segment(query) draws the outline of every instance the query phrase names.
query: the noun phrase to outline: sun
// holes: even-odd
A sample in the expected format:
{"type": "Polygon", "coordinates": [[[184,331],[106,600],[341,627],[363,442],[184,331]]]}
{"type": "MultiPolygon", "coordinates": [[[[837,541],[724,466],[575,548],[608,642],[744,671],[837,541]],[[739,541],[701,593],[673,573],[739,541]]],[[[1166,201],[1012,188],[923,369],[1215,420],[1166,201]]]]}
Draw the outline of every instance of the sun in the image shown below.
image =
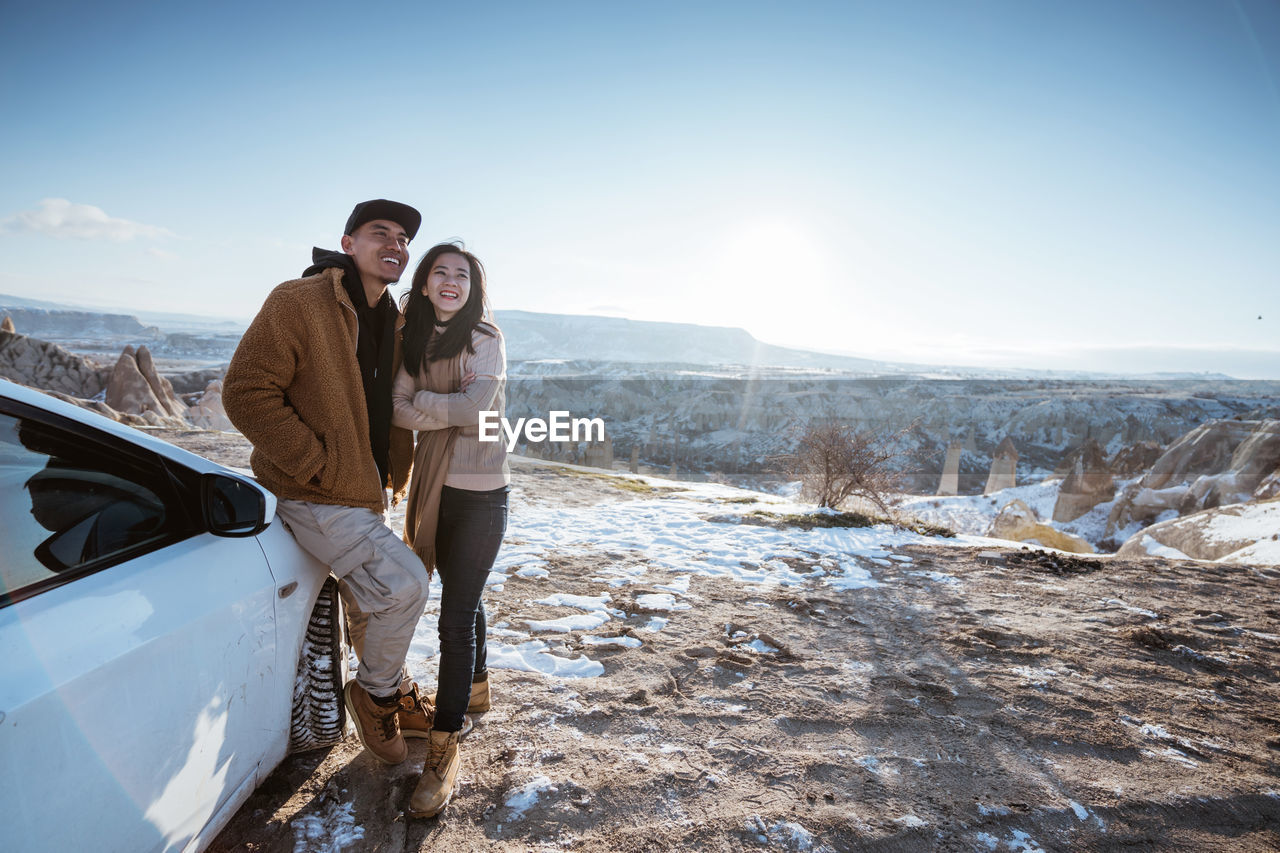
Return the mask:
{"type": "Polygon", "coordinates": [[[738,222],[728,227],[710,248],[705,280],[723,316],[720,324],[745,327],[759,338],[763,333],[773,340],[793,339],[802,335],[806,319],[811,319],[824,293],[833,286],[831,250],[800,219],[768,215],[738,222]]]}

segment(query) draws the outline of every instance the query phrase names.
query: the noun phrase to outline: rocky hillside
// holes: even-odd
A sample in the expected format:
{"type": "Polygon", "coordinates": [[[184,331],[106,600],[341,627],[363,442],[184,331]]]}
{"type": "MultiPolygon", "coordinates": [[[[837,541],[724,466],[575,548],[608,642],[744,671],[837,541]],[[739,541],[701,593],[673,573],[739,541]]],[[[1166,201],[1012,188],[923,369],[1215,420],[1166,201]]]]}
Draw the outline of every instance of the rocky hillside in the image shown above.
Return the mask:
{"type": "Polygon", "coordinates": [[[83,398],[91,398],[101,393],[106,386],[110,371],[92,361],[73,354],[60,346],[7,329],[0,329],[0,377],[31,386],[83,398]]]}
{"type": "MultiPolygon", "coordinates": [[[[524,377],[510,379],[507,417],[546,417],[550,411],[568,411],[575,417],[601,417],[605,421],[616,458],[627,459],[637,449],[640,461],[665,470],[674,464],[684,473],[715,471],[730,475],[758,475],[767,468],[767,457],[791,449],[799,429],[812,418],[836,418],[880,434],[913,428],[901,441],[911,469],[911,491],[933,494],[939,485],[946,448],[954,441],[960,446],[959,492],[980,492],[989,474],[993,450],[1010,436],[1018,453],[1017,482],[1044,479],[1090,438],[1110,457],[1146,442],[1164,447],[1209,419],[1262,419],[1280,412],[1280,383],[1256,382],[1030,381],[788,378],[750,379],[675,377],[649,379],[524,377]]],[[[572,447],[529,446],[532,453],[572,455],[572,447]]]]}

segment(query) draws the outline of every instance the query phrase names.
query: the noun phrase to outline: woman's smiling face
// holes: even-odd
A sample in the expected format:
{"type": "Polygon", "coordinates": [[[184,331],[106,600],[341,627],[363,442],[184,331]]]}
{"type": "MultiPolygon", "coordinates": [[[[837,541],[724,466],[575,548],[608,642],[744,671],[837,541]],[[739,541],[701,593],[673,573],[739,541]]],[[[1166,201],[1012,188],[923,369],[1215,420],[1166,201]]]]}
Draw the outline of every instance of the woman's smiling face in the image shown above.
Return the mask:
{"type": "Polygon", "coordinates": [[[438,320],[446,321],[452,318],[466,303],[469,297],[471,269],[468,260],[461,254],[449,252],[442,254],[435,260],[422,293],[426,296],[433,306],[438,320]]]}

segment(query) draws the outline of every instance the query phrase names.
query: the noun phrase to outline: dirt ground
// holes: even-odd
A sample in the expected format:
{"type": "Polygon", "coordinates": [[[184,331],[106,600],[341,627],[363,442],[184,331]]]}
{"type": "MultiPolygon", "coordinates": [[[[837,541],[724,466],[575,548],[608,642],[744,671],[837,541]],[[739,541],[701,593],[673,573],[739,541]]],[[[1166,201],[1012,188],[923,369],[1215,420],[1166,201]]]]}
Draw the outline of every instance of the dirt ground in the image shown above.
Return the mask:
{"type": "MultiPolygon", "coordinates": [[[[213,844],[211,851],[649,850],[1117,850],[1256,851],[1280,849],[1280,569],[1156,560],[1058,560],[1033,551],[931,546],[899,548],[914,561],[875,567],[875,589],[753,588],[695,575],[685,609],[638,648],[590,647],[605,676],[572,680],[494,669],[494,706],[464,743],[461,789],[439,819],[409,820],[402,813],[424,760],[425,742],[410,741],[410,760],[389,768],[365,753],[353,737],[335,749],[291,757],[272,774],[213,844]],[[351,827],[341,838],[324,827],[351,827]]],[[[628,500],[609,483],[516,461],[512,504],[628,500]]],[[[598,594],[597,559],[579,553],[551,561],[555,593],[598,594]]],[[[545,583],[512,575],[501,591],[486,593],[491,625],[548,591],[545,583]]],[[[630,614],[621,633],[636,633],[650,617],[634,600],[656,589],[640,583],[620,591],[612,604],[630,614]]],[[[599,561],[645,561],[643,553],[601,553],[599,561]]],[[[584,648],[572,633],[567,648],[584,648]]]]}

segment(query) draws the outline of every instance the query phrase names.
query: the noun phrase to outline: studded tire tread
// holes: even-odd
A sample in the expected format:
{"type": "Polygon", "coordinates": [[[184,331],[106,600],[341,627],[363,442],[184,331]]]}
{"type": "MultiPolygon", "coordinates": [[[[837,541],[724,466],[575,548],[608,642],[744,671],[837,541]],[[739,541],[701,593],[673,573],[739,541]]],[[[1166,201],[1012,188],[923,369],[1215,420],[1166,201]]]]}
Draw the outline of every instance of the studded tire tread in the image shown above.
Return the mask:
{"type": "Polygon", "coordinates": [[[290,738],[290,752],[299,752],[333,746],[345,739],[348,729],[347,715],[343,695],[343,688],[346,675],[346,646],[343,638],[344,614],[336,580],[331,577],[326,580],[310,616],[300,652],[293,696],[290,738]]]}

